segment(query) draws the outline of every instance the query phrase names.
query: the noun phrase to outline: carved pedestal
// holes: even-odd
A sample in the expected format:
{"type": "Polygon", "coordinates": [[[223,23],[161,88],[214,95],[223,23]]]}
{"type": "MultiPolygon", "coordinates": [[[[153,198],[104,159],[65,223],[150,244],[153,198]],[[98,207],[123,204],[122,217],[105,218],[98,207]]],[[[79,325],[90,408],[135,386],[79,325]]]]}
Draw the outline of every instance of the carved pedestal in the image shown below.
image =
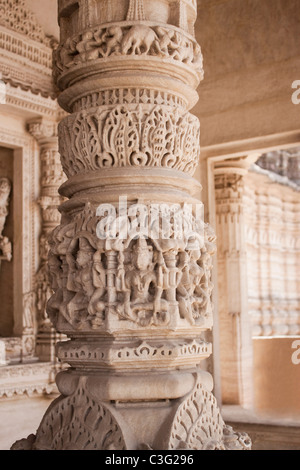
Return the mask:
{"type": "Polygon", "coordinates": [[[64,1],[59,2],[61,42],[56,54],[56,81],[61,90],[60,105],[71,114],[59,124],[59,139],[62,164],[68,179],[59,192],[69,200],[61,206],[62,221],[52,234],[49,265],[54,293],[48,304],[48,313],[57,331],[68,336],[70,340],[57,347],[57,356],[71,366],[70,370],[60,373],[57,382],[61,395],[45,415],[33,445],[34,449],[96,449],[101,450],[172,449],[235,449],[250,448],[248,436],[236,434],[224,424],[212,392],[212,378],[200,369],[201,361],[211,354],[211,346],[203,338],[204,332],[212,327],[211,284],[211,256],[214,250],[214,234],[203,222],[198,184],[192,177],[199,160],[199,121],[187,111],[197,102],[196,88],[203,74],[201,51],[193,36],[197,4],[191,0],[155,2],[155,9],[152,1],[98,0],[64,1]]]}

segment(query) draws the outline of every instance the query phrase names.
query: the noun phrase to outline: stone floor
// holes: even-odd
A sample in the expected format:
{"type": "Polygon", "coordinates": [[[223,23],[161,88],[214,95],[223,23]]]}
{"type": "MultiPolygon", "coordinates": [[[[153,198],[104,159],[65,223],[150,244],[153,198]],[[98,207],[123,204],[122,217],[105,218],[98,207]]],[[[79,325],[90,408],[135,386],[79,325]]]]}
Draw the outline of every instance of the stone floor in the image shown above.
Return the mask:
{"type": "Polygon", "coordinates": [[[49,406],[55,397],[51,396],[35,397],[30,397],[24,396],[23,398],[9,399],[4,399],[0,400],[0,450],[9,450],[12,444],[16,441],[24,438],[31,434],[35,434],[43,416],[49,406]]]}
{"type": "Polygon", "coordinates": [[[247,432],[252,441],[252,450],[300,450],[300,416],[274,416],[274,415],[258,413],[235,406],[224,406],[222,409],[222,415],[226,423],[232,427],[237,431],[247,432]]]}
{"type": "Polygon", "coordinates": [[[293,451],[300,450],[300,427],[284,426],[271,425],[248,423],[226,423],[230,425],[237,431],[247,432],[252,441],[252,451],[286,451],[288,450],[293,451]]]}
{"type": "MultiPolygon", "coordinates": [[[[253,445],[253,450],[300,450],[300,421],[296,422],[288,419],[262,419],[254,414],[237,407],[229,407],[223,407],[222,413],[226,423],[230,425],[237,431],[246,431],[252,439],[253,445]]],[[[15,441],[26,437],[36,431],[44,414],[51,403],[55,398],[54,394],[41,397],[27,397],[11,399],[4,399],[0,400],[0,450],[9,450],[11,446],[15,441]]]]}

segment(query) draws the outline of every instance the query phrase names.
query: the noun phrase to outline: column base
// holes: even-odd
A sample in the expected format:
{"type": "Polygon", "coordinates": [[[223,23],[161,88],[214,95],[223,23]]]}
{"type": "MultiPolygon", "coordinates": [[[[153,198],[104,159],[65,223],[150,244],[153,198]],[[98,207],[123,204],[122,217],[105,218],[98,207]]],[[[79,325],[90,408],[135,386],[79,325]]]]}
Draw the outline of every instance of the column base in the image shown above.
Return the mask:
{"type": "MultiPolygon", "coordinates": [[[[232,428],[225,425],[212,392],[212,380],[210,375],[204,371],[192,374],[194,382],[190,391],[180,398],[174,399],[160,399],[145,401],[138,400],[126,401],[104,400],[100,398],[102,392],[100,383],[96,387],[95,376],[91,383],[91,377],[85,376],[78,377],[76,388],[70,386],[69,393],[61,396],[54,402],[46,413],[38,430],[36,436],[31,435],[27,440],[19,441],[12,446],[12,450],[114,450],[118,451],[137,450],[251,450],[251,441],[247,434],[234,432],[232,428]]],[[[156,386],[156,379],[151,377],[153,390],[156,386]]],[[[136,384],[132,377],[133,389],[136,384]]]]}

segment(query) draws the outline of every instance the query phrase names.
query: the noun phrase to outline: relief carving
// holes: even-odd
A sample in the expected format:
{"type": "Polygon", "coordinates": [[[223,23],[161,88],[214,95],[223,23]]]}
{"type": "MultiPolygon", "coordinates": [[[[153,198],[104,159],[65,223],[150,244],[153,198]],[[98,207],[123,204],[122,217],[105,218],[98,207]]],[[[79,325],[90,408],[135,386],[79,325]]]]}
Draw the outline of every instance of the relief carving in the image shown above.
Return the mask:
{"type": "Polygon", "coordinates": [[[96,402],[87,392],[84,380],[82,380],[74,394],[64,398],[57,399],[53,405],[51,410],[44,419],[38,431],[36,440],[32,439],[34,450],[101,450],[108,451],[115,450],[126,451],[127,447],[123,433],[110,405],[96,402]]]}
{"type": "Polygon", "coordinates": [[[162,271],[163,267],[167,270],[163,261],[163,266],[159,264],[154,258],[159,258],[160,253],[155,253],[153,248],[144,238],[140,238],[130,247],[130,262],[126,267],[121,265],[121,271],[123,275],[120,280],[120,291],[122,299],[116,310],[119,316],[130,320],[142,326],[161,325],[166,325],[170,322],[169,306],[168,302],[162,296],[164,289],[162,271]]]}
{"type": "Polygon", "coordinates": [[[166,59],[191,66],[202,75],[203,71],[203,59],[200,47],[194,39],[189,35],[180,30],[173,27],[151,26],[147,24],[131,25],[119,23],[115,25],[106,27],[92,29],[84,32],[78,36],[69,37],[63,45],[59,46],[56,52],[56,75],[63,73],[75,66],[94,60],[117,56],[148,56],[166,59]]]}
{"type": "Polygon", "coordinates": [[[200,152],[199,148],[200,130],[199,119],[188,113],[162,106],[156,106],[149,111],[143,109],[140,105],[131,110],[124,106],[117,106],[113,110],[103,109],[84,111],[66,118],[59,125],[60,145],[61,158],[64,171],[69,177],[74,175],[104,168],[110,168],[130,166],[137,167],[160,167],[171,168],[193,174],[198,164],[200,152]]]}
{"type": "Polygon", "coordinates": [[[211,258],[215,248],[214,242],[215,238],[209,227],[205,227],[204,238],[197,234],[197,221],[191,221],[196,238],[175,239],[174,226],[172,238],[168,240],[164,239],[162,230],[156,239],[141,236],[137,239],[119,240],[102,240],[97,237],[97,226],[102,217],[97,217],[92,206],[87,204],[84,211],[78,213],[74,221],[60,226],[53,232],[50,243],[51,249],[49,260],[50,275],[54,294],[48,304],[48,312],[55,326],[60,317],[76,330],[85,329],[97,329],[102,328],[108,315],[116,316],[120,321],[127,320],[141,327],[158,326],[165,326],[169,324],[172,317],[181,318],[192,325],[200,323],[212,314],[210,298],[212,289],[211,278],[211,258]]]}
{"type": "Polygon", "coordinates": [[[208,388],[204,384],[199,374],[196,379],[196,383],[192,392],[182,399],[176,410],[175,415],[168,433],[168,439],[166,443],[166,448],[170,450],[251,450],[251,441],[247,434],[243,433],[235,433],[232,428],[226,426],[219,411],[216,399],[208,388]]]}

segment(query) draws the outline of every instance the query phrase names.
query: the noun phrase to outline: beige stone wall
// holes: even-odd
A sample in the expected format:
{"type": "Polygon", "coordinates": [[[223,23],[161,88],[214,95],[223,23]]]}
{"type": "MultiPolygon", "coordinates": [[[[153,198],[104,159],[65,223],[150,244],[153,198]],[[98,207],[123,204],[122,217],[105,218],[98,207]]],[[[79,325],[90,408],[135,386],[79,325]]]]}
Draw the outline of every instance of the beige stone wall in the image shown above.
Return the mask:
{"type": "Polygon", "coordinates": [[[253,325],[253,336],[300,335],[300,244],[299,240],[300,222],[300,192],[282,184],[273,181],[265,174],[250,172],[247,177],[247,182],[244,199],[246,214],[247,260],[249,309],[253,325]]]}
{"type": "Polygon", "coordinates": [[[294,342],[300,339],[300,294],[299,273],[300,249],[299,240],[300,220],[299,216],[300,192],[271,178],[266,174],[257,169],[248,173],[244,199],[246,214],[247,260],[249,309],[253,327],[254,385],[254,407],[259,416],[277,419],[288,418],[296,422],[300,417],[299,386],[300,380],[300,366],[293,363],[292,359],[294,342]]]}
{"type": "Polygon", "coordinates": [[[255,406],[258,413],[276,418],[288,417],[294,420],[300,419],[300,404],[299,395],[300,373],[300,365],[293,364],[292,357],[296,350],[292,348],[294,341],[299,339],[299,337],[279,337],[275,338],[255,338],[253,342],[254,348],[255,391],[255,406]]]}
{"type": "Polygon", "coordinates": [[[291,101],[293,80],[299,80],[300,52],[300,4],[298,0],[234,0],[220,1],[202,0],[198,5],[198,21],[196,26],[197,38],[202,47],[204,59],[205,77],[199,89],[200,99],[195,112],[201,118],[202,134],[202,147],[299,129],[299,110],[291,101]]]}

